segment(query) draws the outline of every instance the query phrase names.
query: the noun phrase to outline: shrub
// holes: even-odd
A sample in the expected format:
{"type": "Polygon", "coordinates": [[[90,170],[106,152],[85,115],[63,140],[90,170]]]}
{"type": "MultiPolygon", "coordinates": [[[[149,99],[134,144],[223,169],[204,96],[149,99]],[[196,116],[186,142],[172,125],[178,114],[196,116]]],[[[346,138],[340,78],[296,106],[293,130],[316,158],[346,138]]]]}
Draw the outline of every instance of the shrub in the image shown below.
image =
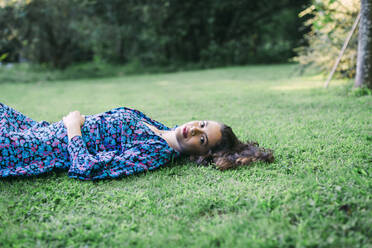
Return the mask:
{"type": "MultiPolygon", "coordinates": [[[[347,36],[357,16],[360,9],[360,4],[358,0],[323,0],[321,1],[314,1],[312,5],[300,13],[300,17],[311,16],[305,23],[306,27],[311,27],[311,31],[304,36],[307,44],[294,50],[299,54],[293,59],[300,63],[305,68],[314,67],[319,69],[326,74],[331,70],[347,36]]],[[[336,71],[339,76],[351,78],[355,76],[356,69],[357,37],[357,32],[354,33],[336,71]]]]}

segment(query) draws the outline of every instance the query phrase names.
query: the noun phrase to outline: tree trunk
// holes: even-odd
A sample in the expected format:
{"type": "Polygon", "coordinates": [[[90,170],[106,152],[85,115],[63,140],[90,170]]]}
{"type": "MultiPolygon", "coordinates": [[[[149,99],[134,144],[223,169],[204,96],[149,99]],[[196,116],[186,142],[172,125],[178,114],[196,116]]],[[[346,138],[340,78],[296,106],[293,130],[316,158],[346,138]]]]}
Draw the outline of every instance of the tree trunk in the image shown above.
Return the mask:
{"type": "Polygon", "coordinates": [[[360,87],[365,86],[372,89],[372,0],[361,0],[361,15],[359,28],[358,45],[357,62],[357,66],[356,77],[354,87],[360,87]]]}

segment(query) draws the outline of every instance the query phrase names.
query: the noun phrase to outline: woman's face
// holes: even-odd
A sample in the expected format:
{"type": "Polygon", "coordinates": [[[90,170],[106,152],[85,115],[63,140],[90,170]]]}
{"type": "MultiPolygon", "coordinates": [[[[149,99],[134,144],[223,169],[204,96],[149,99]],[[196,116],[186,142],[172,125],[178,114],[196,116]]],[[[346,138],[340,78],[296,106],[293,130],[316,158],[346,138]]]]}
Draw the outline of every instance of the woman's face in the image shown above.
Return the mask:
{"type": "Polygon", "coordinates": [[[200,155],[206,153],[221,140],[222,135],[221,132],[221,126],[218,122],[212,121],[191,121],[180,126],[176,128],[176,138],[179,145],[182,153],[191,154],[196,154],[200,155]]]}

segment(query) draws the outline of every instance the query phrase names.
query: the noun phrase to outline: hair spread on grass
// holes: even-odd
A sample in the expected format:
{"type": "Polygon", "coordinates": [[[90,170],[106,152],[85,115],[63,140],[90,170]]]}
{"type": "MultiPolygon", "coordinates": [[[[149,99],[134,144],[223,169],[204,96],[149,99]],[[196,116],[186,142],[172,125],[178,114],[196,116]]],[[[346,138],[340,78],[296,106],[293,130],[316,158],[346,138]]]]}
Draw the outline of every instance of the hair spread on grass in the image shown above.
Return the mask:
{"type": "Polygon", "coordinates": [[[205,155],[191,156],[190,159],[198,164],[203,165],[215,164],[218,169],[223,170],[234,168],[243,165],[248,165],[256,161],[262,161],[270,163],[274,161],[273,151],[268,149],[260,148],[257,142],[243,142],[238,139],[230,127],[224,124],[221,124],[221,129],[222,137],[220,142],[215,146],[205,155]]]}

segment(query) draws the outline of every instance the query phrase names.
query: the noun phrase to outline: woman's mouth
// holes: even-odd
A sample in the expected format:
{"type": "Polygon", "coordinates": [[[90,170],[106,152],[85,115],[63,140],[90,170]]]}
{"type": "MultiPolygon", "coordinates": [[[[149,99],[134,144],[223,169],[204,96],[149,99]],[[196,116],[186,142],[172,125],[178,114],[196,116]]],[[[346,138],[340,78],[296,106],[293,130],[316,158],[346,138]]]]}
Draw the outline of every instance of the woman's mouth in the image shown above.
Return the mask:
{"type": "Polygon", "coordinates": [[[187,127],[184,127],[183,129],[183,133],[182,131],[184,138],[187,138],[187,127]]]}

